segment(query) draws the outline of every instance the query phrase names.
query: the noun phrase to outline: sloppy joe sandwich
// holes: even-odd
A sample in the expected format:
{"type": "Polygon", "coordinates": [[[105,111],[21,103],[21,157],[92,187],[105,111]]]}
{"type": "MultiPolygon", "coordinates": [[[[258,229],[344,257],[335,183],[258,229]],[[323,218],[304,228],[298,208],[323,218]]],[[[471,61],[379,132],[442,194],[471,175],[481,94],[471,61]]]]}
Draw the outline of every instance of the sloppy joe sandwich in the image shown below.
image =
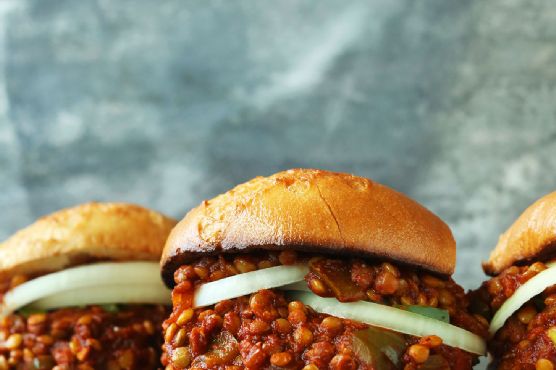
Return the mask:
{"type": "Polygon", "coordinates": [[[493,277],[484,283],[478,290],[470,294],[473,304],[472,309],[490,320],[490,333],[489,350],[494,358],[490,368],[504,370],[516,370],[525,369],[548,370],[556,369],[556,191],[538,200],[525,210],[500,238],[488,261],[483,263],[483,270],[493,277]]]}
{"type": "Polygon", "coordinates": [[[172,231],[164,249],[161,264],[163,279],[172,290],[173,311],[164,323],[163,363],[167,369],[268,369],[341,370],[440,369],[469,370],[485,350],[486,324],[468,312],[468,302],[462,288],[450,278],[455,266],[456,245],[449,227],[434,214],[413,200],[387,187],[362,177],[311,169],[294,169],[266,177],[258,177],[192,209],[172,231]]]}
{"type": "Polygon", "coordinates": [[[65,209],[40,219],[17,233],[0,245],[0,369],[53,369],[58,370],[85,369],[156,369],[160,367],[161,324],[168,311],[170,293],[160,279],[158,263],[165,240],[176,222],[161,214],[135,205],[119,203],[88,203],[73,208],[65,209]]]}

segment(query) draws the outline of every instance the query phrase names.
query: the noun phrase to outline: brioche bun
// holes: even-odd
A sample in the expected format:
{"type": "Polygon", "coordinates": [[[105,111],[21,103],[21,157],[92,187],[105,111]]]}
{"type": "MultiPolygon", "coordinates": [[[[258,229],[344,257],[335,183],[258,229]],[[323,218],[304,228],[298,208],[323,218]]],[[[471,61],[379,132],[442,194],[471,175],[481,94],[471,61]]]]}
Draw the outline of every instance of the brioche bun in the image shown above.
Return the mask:
{"type": "Polygon", "coordinates": [[[483,268],[486,273],[490,275],[497,275],[505,269],[515,264],[526,263],[535,260],[541,260],[546,258],[556,252],[556,191],[541,198],[528,207],[508,229],[501,235],[495,248],[491,253],[489,260],[483,263],[483,268]]]}
{"type": "Polygon", "coordinates": [[[136,205],[121,203],[88,203],[54,213],[38,220],[31,225],[19,231],[0,245],[0,277],[8,277],[17,274],[35,275],[60,270],[73,265],[93,260],[114,260],[118,261],[141,260],[151,260],[158,261],[166,239],[170,231],[177,222],[161,214],[136,205]]]}
{"type": "Polygon", "coordinates": [[[456,252],[454,239],[448,226],[434,214],[416,202],[400,193],[368,179],[347,174],[310,169],[293,169],[267,177],[258,177],[208,201],[203,202],[188,213],[170,234],[163,252],[161,263],[163,278],[169,286],[173,286],[173,272],[180,266],[200,256],[261,250],[294,250],[374,257],[415,266],[449,276],[454,271],[456,252]]]}

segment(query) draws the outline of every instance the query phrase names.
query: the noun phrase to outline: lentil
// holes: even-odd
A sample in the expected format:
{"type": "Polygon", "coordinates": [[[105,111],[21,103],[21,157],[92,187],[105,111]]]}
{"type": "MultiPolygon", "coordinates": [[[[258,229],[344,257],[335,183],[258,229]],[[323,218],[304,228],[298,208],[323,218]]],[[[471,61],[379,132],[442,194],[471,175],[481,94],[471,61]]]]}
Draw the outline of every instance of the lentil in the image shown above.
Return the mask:
{"type": "Polygon", "coordinates": [[[234,266],[240,273],[244,273],[256,270],[257,268],[257,264],[249,260],[248,258],[244,257],[238,257],[234,259],[234,266]]]}
{"type": "Polygon", "coordinates": [[[382,271],[377,277],[374,284],[374,287],[377,292],[382,295],[391,295],[395,293],[398,287],[398,281],[396,277],[391,272],[387,271],[382,271]]]}
{"type": "Polygon", "coordinates": [[[553,370],[554,368],[553,363],[549,360],[543,358],[541,359],[540,359],[536,362],[535,367],[536,370],[553,370]]]}
{"type": "Polygon", "coordinates": [[[172,362],[176,367],[180,368],[184,368],[188,366],[189,366],[191,360],[189,351],[187,347],[179,347],[175,349],[174,350],[172,356],[172,362]]]}
{"type": "Polygon", "coordinates": [[[409,355],[416,363],[420,364],[426,362],[429,356],[429,350],[430,349],[425,346],[419,344],[415,344],[410,347],[408,351],[409,355]]]}
{"type": "Polygon", "coordinates": [[[313,278],[309,280],[308,285],[311,290],[316,294],[322,296],[327,296],[329,292],[327,287],[326,286],[320,279],[316,278],[313,278]]]}
{"type": "Polygon", "coordinates": [[[293,357],[291,353],[285,352],[280,352],[272,355],[270,359],[270,363],[273,365],[281,367],[287,366],[292,360],[293,357]]]}
{"type": "Polygon", "coordinates": [[[552,327],[547,330],[547,335],[551,340],[553,343],[555,347],[556,345],[556,327],[552,327]]]}
{"type": "Polygon", "coordinates": [[[288,321],[294,325],[297,325],[305,323],[307,321],[307,317],[304,311],[300,309],[296,309],[291,311],[290,311],[288,315],[288,321]]]}
{"type": "Polygon", "coordinates": [[[180,315],[177,320],[176,323],[181,326],[185,325],[192,317],[193,315],[193,309],[191,308],[184,310],[180,315]]]}
{"type": "Polygon", "coordinates": [[[533,318],[537,313],[536,308],[532,305],[527,305],[517,312],[517,316],[519,320],[520,321],[524,324],[528,324],[533,318]]]}
{"type": "Polygon", "coordinates": [[[318,367],[313,364],[309,364],[305,366],[304,366],[302,370],[319,370],[318,367]]]}
{"type": "Polygon", "coordinates": [[[202,279],[205,279],[208,275],[208,270],[204,267],[200,266],[196,266],[195,268],[194,266],[194,271],[197,276],[202,279]]]}
{"type": "Polygon", "coordinates": [[[330,336],[334,336],[343,331],[343,324],[341,319],[334,317],[330,316],[323,319],[321,323],[321,327],[323,328],[323,331],[327,332],[330,336]]]}
{"type": "Polygon", "coordinates": [[[329,366],[333,370],[352,370],[356,369],[357,365],[352,357],[348,355],[342,354],[336,354],[332,359],[329,366]]]}
{"type": "Polygon", "coordinates": [[[296,263],[297,259],[297,253],[294,251],[289,250],[285,250],[285,251],[280,252],[278,258],[281,264],[286,265],[291,265],[296,263]]]}
{"type": "Polygon", "coordinates": [[[280,334],[286,334],[290,333],[292,329],[292,326],[287,319],[280,318],[273,322],[273,324],[274,330],[280,334]]]}
{"type": "Polygon", "coordinates": [[[294,338],[295,344],[299,349],[299,347],[303,348],[308,346],[308,345],[312,343],[313,339],[313,333],[308,328],[304,327],[300,327],[296,329],[294,333],[294,338]]]}
{"type": "Polygon", "coordinates": [[[429,286],[435,288],[440,288],[444,287],[444,282],[438,278],[435,277],[427,274],[422,277],[424,283],[429,286]]]}
{"type": "Polygon", "coordinates": [[[11,334],[8,338],[4,344],[4,346],[8,349],[12,350],[17,348],[22,344],[23,338],[21,334],[17,333],[15,334],[11,334]]]}
{"type": "Polygon", "coordinates": [[[174,323],[173,323],[167,327],[165,331],[165,340],[166,342],[170,342],[174,337],[177,330],[178,330],[178,326],[174,323]]]}
{"type": "Polygon", "coordinates": [[[270,325],[264,321],[260,319],[255,319],[255,320],[251,322],[250,329],[251,333],[258,335],[262,334],[266,332],[270,329],[270,325]]]}
{"type": "Polygon", "coordinates": [[[174,345],[179,346],[183,346],[185,343],[187,338],[187,334],[185,329],[181,328],[174,337],[173,341],[174,345]]]}
{"type": "Polygon", "coordinates": [[[33,314],[28,317],[27,321],[27,325],[32,325],[30,326],[39,325],[45,323],[47,316],[47,315],[43,313],[38,313],[40,314],[33,314]]]}

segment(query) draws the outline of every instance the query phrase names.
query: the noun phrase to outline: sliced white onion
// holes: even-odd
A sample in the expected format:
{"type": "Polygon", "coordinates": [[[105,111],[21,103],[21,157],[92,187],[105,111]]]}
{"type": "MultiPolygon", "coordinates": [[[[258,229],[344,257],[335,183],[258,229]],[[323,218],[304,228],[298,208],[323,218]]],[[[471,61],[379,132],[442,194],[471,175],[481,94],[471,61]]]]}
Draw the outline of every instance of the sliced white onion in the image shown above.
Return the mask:
{"type": "Polygon", "coordinates": [[[171,305],[171,297],[170,292],[163,286],[150,284],[148,285],[118,285],[90,287],[85,289],[79,288],[57,293],[29,304],[29,309],[46,310],[63,307],[67,307],[89,305],[97,305],[119,303],[133,304],[134,303],[143,303],[171,305]]]}
{"type": "Polygon", "coordinates": [[[307,265],[294,265],[288,266],[282,265],[240,274],[203,284],[198,287],[195,292],[193,307],[202,307],[212,305],[224,300],[231,299],[251,294],[263,289],[269,289],[278,287],[301,281],[309,271],[307,265]]]}
{"type": "Polygon", "coordinates": [[[509,317],[518,310],[527,302],[537,295],[543,292],[547,288],[556,284],[556,266],[552,262],[547,269],[542,271],[526,282],[517,289],[510,298],[507,299],[497,311],[490,324],[489,332],[492,336],[501,328],[509,317]]]}
{"type": "MultiPolygon", "coordinates": [[[[39,300],[63,292],[78,289],[85,289],[97,286],[110,286],[115,284],[143,286],[148,285],[158,285],[168,294],[168,290],[163,285],[160,278],[160,268],[157,262],[108,262],[81,266],[67,269],[36,278],[24,283],[9,291],[4,297],[0,311],[0,315],[7,315],[22,307],[39,300]]],[[[115,303],[126,303],[120,301],[115,303]]],[[[151,303],[147,301],[142,303],[151,303]]]]}
{"type": "Polygon", "coordinates": [[[466,330],[447,323],[411,312],[388,306],[364,301],[342,303],[333,298],[323,298],[311,293],[296,291],[288,293],[289,298],[300,301],[319,312],[342,318],[356,321],[410,335],[420,337],[431,335],[436,335],[442,339],[444,344],[462,349],[475,354],[484,355],[486,351],[485,341],[479,336],[466,330]]]}

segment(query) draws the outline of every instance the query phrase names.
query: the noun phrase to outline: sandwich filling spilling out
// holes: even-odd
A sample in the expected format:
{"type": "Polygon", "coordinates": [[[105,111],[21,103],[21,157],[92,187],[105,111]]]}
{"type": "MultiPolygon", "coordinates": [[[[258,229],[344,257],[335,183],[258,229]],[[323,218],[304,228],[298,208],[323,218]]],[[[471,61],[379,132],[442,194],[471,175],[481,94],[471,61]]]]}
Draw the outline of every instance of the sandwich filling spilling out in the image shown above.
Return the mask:
{"type": "Polygon", "coordinates": [[[160,350],[162,343],[160,326],[169,313],[167,306],[171,303],[169,291],[160,280],[159,265],[155,262],[103,262],[68,268],[60,271],[38,276],[17,275],[0,282],[1,307],[0,326],[0,369],[50,369],[61,370],[78,369],[82,370],[95,369],[123,370],[128,369],[155,369],[159,367],[160,350]]]}
{"type": "Polygon", "coordinates": [[[556,366],[556,267],[553,262],[545,263],[539,261],[525,266],[512,266],[505,269],[500,274],[483,283],[479,290],[470,293],[472,303],[471,310],[491,321],[489,332],[491,339],[489,343],[489,349],[495,360],[491,366],[500,370],[519,369],[553,370],[556,366]]]}
{"type": "Polygon", "coordinates": [[[162,360],[167,369],[196,369],[201,368],[229,370],[279,368],[313,370],[329,368],[333,370],[446,369],[459,370],[470,369],[480,355],[484,354],[488,323],[482,316],[468,313],[468,302],[463,290],[451,279],[391,263],[299,253],[289,250],[278,252],[254,252],[247,254],[223,254],[217,257],[202,257],[174,271],[175,286],[172,293],[173,312],[163,325],[164,341],[162,360]]]}

